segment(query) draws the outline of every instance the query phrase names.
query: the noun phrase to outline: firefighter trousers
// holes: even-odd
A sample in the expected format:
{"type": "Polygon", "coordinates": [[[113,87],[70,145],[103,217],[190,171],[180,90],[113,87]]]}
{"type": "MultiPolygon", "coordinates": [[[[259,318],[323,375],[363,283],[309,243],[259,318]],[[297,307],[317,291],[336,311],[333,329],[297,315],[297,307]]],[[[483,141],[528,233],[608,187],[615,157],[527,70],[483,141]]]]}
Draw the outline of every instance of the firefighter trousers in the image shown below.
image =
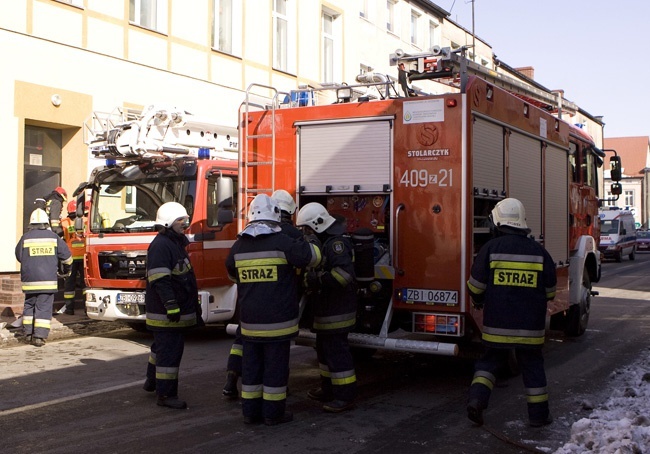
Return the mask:
{"type": "Polygon", "coordinates": [[[50,331],[54,298],[54,294],[50,293],[27,293],[25,297],[24,307],[22,320],[24,335],[43,339],[47,339],[50,331]]]}
{"type": "Polygon", "coordinates": [[[155,379],[156,383],[156,392],[159,397],[176,397],[178,394],[178,381],[179,369],[184,349],[184,333],[176,331],[153,331],[154,341],[151,346],[151,350],[146,375],[147,379],[155,379]]]}
{"type": "MultiPolygon", "coordinates": [[[[70,276],[66,278],[64,286],[64,295],[65,305],[66,309],[74,309],[74,301],[76,294],[76,289],[79,283],[83,281],[83,270],[84,264],[83,260],[73,260],[71,267],[70,276]]],[[[82,286],[85,284],[81,284],[82,286]]]]}
{"type": "Polygon", "coordinates": [[[227,363],[227,370],[235,372],[238,376],[242,376],[242,366],[243,346],[243,342],[241,336],[241,329],[238,325],[235,335],[235,339],[232,344],[227,363]]]}
{"type": "Polygon", "coordinates": [[[267,342],[253,342],[243,339],[242,388],[241,392],[243,416],[255,419],[260,418],[272,419],[281,418],[284,414],[286,407],[286,399],[289,371],[290,349],[290,340],[267,342]]]}
{"type": "MultiPolygon", "coordinates": [[[[516,357],[521,373],[527,399],[528,416],[531,421],[545,421],[549,415],[549,410],[547,388],[547,382],[545,373],[543,356],[541,348],[529,349],[515,348],[516,357]]],[[[469,400],[474,400],[482,408],[487,408],[491,392],[496,382],[496,377],[499,371],[507,364],[510,349],[487,348],[485,354],[475,363],[475,372],[469,392],[469,400]]]]}
{"type": "Polygon", "coordinates": [[[316,338],[316,347],[320,370],[321,382],[321,386],[325,395],[332,395],[335,400],[339,400],[347,402],[351,402],[357,397],[357,390],[356,375],[354,367],[354,362],[348,342],[348,332],[326,333],[318,332],[316,338]]]}

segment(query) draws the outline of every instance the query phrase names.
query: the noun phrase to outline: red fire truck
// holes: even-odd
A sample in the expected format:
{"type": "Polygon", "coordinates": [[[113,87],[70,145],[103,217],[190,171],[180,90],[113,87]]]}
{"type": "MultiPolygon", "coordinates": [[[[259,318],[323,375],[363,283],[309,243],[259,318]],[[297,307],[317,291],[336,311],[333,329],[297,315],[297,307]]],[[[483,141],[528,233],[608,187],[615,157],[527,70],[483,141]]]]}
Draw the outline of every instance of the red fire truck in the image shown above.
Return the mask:
{"type": "MultiPolygon", "coordinates": [[[[462,341],[479,339],[482,312],[473,310],[466,288],[471,264],[480,247],[491,237],[488,215],[497,202],[508,196],[523,201],[532,236],[548,250],[557,264],[558,292],[548,309],[551,328],[562,329],[571,337],[584,334],[589,318],[592,284],[600,279],[599,228],[599,170],[606,156],[589,135],[550,113],[559,108],[556,95],[485,69],[465,59],[462,53],[436,49],[433,54],[409,55],[399,52],[392,56],[394,64],[405,63],[412,77],[435,79],[450,86],[445,94],[399,98],[386,78],[363,76],[365,83],[282,93],[269,86],[251,84],[239,113],[240,142],[238,224],[244,226],[247,201],[256,194],[282,188],[294,194],[299,206],[318,201],[332,213],[345,217],[356,251],[356,271],[360,289],[357,329],[349,338],[352,346],[457,355],[462,341]],[[267,104],[250,101],[267,95],[267,104]]],[[[311,341],[314,335],[304,328],[300,338],[311,341]]],[[[619,184],[612,191],[621,193],[619,184]]]]}
{"type": "Polygon", "coordinates": [[[86,245],[85,261],[86,279],[86,308],[88,318],[109,321],[122,320],[138,331],[145,329],[144,293],[146,285],[146,251],[155,234],[154,223],[158,207],[166,202],[173,201],[183,204],[191,218],[188,252],[197,276],[203,318],[206,323],[231,321],[236,315],[236,287],[227,278],[224,262],[237,233],[233,220],[237,174],[237,130],[219,125],[209,119],[198,117],[175,107],[151,106],[141,113],[120,109],[108,114],[94,113],[84,126],[85,140],[94,156],[105,159],[105,164],[94,169],[88,182],[81,184],[74,194],[78,197],[79,220],[83,214],[84,200],[91,199],[91,204],[85,225],[86,245]]]}

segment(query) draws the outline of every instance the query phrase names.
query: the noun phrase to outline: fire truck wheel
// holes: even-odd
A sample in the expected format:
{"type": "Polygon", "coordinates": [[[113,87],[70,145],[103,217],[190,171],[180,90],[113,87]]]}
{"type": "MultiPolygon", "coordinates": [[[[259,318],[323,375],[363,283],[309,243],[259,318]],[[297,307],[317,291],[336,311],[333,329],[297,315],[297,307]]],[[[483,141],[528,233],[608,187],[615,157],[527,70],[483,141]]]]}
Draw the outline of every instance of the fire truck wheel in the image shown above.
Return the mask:
{"type": "Polygon", "coordinates": [[[579,303],[571,306],[567,312],[565,330],[565,335],[572,337],[577,337],[583,335],[586,330],[588,324],[590,308],[592,287],[590,277],[586,266],[583,271],[583,275],[580,299],[579,303]]]}
{"type": "Polygon", "coordinates": [[[127,326],[128,326],[132,329],[138,332],[149,332],[146,327],[146,324],[141,322],[126,322],[127,326]]]}

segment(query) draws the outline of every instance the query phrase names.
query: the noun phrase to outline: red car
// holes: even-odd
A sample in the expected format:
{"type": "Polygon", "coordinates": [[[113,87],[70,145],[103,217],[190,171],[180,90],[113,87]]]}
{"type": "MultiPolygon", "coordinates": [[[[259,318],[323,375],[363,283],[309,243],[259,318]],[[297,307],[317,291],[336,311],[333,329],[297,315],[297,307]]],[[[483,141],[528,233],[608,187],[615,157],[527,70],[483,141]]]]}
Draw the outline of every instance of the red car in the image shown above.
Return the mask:
{"type": "Polygon", "coordinates": [[[650,251],[650,230],[638,230],[636,233],[636,249],[638,252],[643,251],[650,251]]]}

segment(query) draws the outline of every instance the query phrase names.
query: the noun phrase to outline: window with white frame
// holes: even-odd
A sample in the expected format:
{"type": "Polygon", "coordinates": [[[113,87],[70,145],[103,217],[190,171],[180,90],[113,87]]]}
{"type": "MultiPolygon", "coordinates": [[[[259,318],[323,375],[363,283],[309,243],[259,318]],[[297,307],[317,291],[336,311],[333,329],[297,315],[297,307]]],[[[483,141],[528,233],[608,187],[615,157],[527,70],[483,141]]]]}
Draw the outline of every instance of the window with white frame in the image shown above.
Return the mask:
{"type": "Polygon", "coordinates": [[[273,17],[273,27],[274,31],[273,36],[274,42],[273,67],[280,70],[287,71],[288,69],[288,27],[287,4],[287,0],[274,0],[273,17]]]}
{"type": "Polygon", "coordinates": [[[608,207],[616,206],[616,201],[614,200],[615,196],[609,191],[607,191],[607,197],[605,201],[604,200],[604,205],[608,207]]]}
{"type": "Polygon", "coordinates": [[[129,21],[143,27],[163,33],[167,33],[167,4],[168,0],[129,0],[129,21]]]}
{"type": "Polygon", "coordinates": [[[434,47],[432,46],[439,45],[440,41],[439,34],[439,23],[433,21],[429,21],[429,49],[433,48],[434,47]]]}
{"type": "Polygon", "coordinates": [[[241,0],[214,0],[214,14],[212,36],[212,47],[222,52],[237,56],[241,56],[242,40],[239,24],[241,23],[242,11],[242,4],[241,0]]]}
{"type": "Polygon", "coordinates": [[[419,42],[418,23],[421,15],[412,9],[411,14],[410,22],[411,26],[411,35],[410,33],[411,44],[419,47],[419,42]]]}
{"type": "Polygon", "coordinates": [[[396,33],[395,16],[395,0],[387,0],[387,31],[394,33],[396,33]]]}
{"type": "Polygon", "coordinates": [[[369,18],[368,13],[368,0],[361,0],[360,11],[359,13],[360,17],[367,19],[369,18]]]}
{"type": "Polygon", "coordinates": [[[334,16],[324,11],[323,10],[322,19],[322,25],[323,59],[323,68],[322,81],[330,83],[334,81],[334,23],[334,16]]]}
{"type": "Polygon", "coordinates": [[[625,202],[624,203],[626,207],[633,207],[635,204],[634,199],[635,199],[633,190],[625,190],[624,193],[624,198],[625,202]]]}

